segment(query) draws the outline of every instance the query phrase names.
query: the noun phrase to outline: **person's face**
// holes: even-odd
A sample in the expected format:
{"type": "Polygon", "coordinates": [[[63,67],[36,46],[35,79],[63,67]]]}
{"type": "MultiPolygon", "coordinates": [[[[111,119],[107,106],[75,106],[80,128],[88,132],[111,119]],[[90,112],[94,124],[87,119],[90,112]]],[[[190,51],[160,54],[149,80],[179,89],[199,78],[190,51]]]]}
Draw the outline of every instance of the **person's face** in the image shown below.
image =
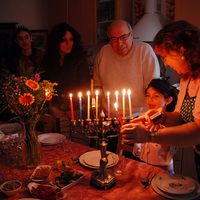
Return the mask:
{"type": "Polygon", "coordinates": [[[63,39],[60,43],[59,49],[61,54],[65,54],[63,55],[71,53],[74,43],[73,37],[71,33],[67,31],[63,37],[63,39]]]}
{"type": "MultiPolygon", "coordinates": [[[[158,54],[161,58],[162,59],[165,66],[169,66],[170,67],[174,70],[180,75],[185,75],[191,72],[191,69],[189,64],[185,58],[184,58],[182,53],[180,52],[174,51],[170,51],[168,52],[164,50],[160,50],[159,48],[159,52],[158,54]]],[[[157,51],[157,49],[154,50],[157,51]]]]}
{"type": "Polygon", "coordinates": [[[164,108],[171,102],[172,98],[173,97],[165,98],[164,95],[157,91],[152,87],[149,87],[146,92],[146,102],[148,106],[149,109],[156,109],[161,107],[164,108]]]}
{"type": "Polygon", "coordinates": [[[16,40],[16,42],[22,50],[26,50],[31,48],[32,40],[32,38],[29,33],[25,31],[22,31],[18,33],[16,40]]]}
{"type": "Polygon", "coordinates": [[[132,32],[125,23],[124,25],[119,25],[112,28],[109,34],[110,43],[114,52],[121,56],[123,56],[127,55],[130,51],[132,47],[133,41],[132,32]]]}

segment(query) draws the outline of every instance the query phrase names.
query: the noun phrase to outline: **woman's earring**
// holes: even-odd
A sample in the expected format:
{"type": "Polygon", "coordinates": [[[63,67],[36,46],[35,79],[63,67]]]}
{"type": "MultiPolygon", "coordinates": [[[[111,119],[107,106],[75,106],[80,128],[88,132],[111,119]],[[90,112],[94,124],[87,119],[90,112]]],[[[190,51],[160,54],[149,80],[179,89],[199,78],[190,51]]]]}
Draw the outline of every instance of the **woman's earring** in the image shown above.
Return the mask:
{"type": "Polygon", "coordinates": [[[185,60],[185,57],[183,56],[181,56],[181,60],[185,60]]]}

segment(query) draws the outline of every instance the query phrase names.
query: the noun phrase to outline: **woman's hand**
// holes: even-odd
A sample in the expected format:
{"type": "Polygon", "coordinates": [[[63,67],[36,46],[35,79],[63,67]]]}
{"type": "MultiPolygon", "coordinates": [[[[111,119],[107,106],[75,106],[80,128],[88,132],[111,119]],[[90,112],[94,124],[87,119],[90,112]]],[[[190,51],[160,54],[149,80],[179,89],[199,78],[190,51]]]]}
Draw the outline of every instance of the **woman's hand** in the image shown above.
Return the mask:
{"type": "Polygon", "coordinates": [[[123,139],[124,137],[124,142],[130,144],[138,142],[142,143],[150,141],[150,138],[149,133],[146,128],[144,124],[140,123],[128,123],[130,124],[126,124],[121,127],[121,132],[123,139]]]}

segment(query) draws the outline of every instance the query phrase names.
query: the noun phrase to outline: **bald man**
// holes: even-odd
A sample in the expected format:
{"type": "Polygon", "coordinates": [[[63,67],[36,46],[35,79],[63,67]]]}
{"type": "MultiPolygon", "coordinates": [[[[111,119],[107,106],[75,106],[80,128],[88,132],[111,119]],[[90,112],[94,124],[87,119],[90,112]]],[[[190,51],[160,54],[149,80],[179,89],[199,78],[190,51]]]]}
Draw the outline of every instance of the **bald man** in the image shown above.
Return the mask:
{"type": "MultiPolygon", "coordinates": [[[[109,43],[102,47],[97,56],[95,61],[94,72],[94,87],[101,89],[102,95],[102,104],[104,112],[107,113],[106,95],[108,91],[110,92],[111,102],[111,117],[116,117],[116,112],[113,105],[116,100],[115,97],[115,91],[118,90],[119,92],[119,112],[122,116],[122,108],[121,97],[123,89],[130,89],[131,93],[132,113],[136,115],[140,111],[145,109],[145,89],[150,81],[154,78],[160,78],[160,69],[157,57],[154,52],[152,48],[149,44],[142,42],[134,41],[134,34],[130,25],[128,22],[121,20],[117,20],[112,22],[108,28],[107,33],[109,39],[109,43]]],[[[130,110],[127,100],[126,103],[125,115],[129,117],[130,110]]]]}

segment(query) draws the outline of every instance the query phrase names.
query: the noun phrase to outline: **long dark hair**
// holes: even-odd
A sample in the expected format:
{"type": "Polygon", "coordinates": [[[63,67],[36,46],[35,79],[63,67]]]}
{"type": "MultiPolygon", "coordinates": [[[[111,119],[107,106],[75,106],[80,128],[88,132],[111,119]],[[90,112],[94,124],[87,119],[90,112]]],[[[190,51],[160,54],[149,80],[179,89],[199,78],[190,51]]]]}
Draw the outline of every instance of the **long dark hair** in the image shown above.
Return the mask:
{"type": "Polygon", "coordinates": [[[171,86],[171,85],[167,80],[163,79],[152,79],[151,82],[150,82],[145,90],[145,94],[146,94],[148,89],[151,87],[163,95],[164,95],[164,98],[167,98],[172,97],[172,102],[166,106],[166,111],[172,112],[173,111],[174,111],[177,101],[177,93],[178,93],[175,87],[171,86]]]}
{"type": "Polygon", "coordinates": [[[156,35],[153,42],[153,46],[154,48],[159,47],[157,48],[161,50],[164,49],[168,52],[172,50],[179,51],[182,46],[185,50],[184,55],[183,55],[190,65],[191,67],[192,74],[195,78],[195,75],[200,73],[200,29],[196,27],[188,22],[183,20],[179,20],[181,21],[176,21],[168,24],[156,34],[156,35]]]}
{"type": "Polygon", "coordinates": [[[64,36],[67,31],[71,33],[73,37],[74,43],[71,53],[70,53],[65,56],[65,60],[71,61],[75,59],[79,59],[82,55],[83,53],[83,49],[80,35],[73,27],[68,24],[64,22],[63,22],[54,26],[48,36],[47,53],[47,59],[50,63],[50,64],[54,65],[59,63],[60,56],[59,51],[59,46],[62,41],[64,36]]]}

